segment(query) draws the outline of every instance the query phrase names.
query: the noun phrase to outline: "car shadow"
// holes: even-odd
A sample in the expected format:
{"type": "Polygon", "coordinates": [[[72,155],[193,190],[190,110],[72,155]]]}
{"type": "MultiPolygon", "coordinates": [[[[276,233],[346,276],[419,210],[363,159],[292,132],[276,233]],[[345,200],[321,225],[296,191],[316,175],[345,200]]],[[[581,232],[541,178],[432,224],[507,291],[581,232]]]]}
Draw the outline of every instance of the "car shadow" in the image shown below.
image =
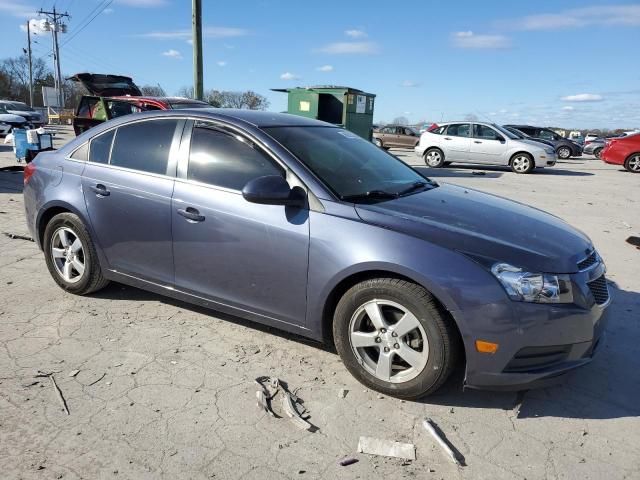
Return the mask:
{"type": "MultiPolygon", "coordinates": [[[[435,169],[424,166],[420,166],[410,165],[416,170],[430,177],[455,178],[476,176],[488,178],[498,178],[507,173],[513,173],[509,167],[476,165],[457,165],[435,169]]],[[[532,175],[550,175],[573,176],[592,176],[595,174],[588,172],[580,172],[569,170],[560,169],[553,167],[548,167],[543,169],[537,169],[533,171],[532,175]]]]}
{"type": "MultiPolygon", "coordinates": [[[[610,283],[613,300],[607,312],[609,322],[604,341],[592,363],[565,376],[557,386],[520,392],[499,392],[469,389],[463,389],[464,368],[461,364],[439,391],[426,398],[418,400],[417,403],[480,409],[495,409],[513,412],[514,418],[536,418],[547,417],[593,419],[623,418],[640,416],[640,383],[635,380],[640,369],[640,358],[637,354],[637,346],[640,342],[640,325],[634,315],[640,308],[640,293],[622,290],[610,283]]],[[[334,346],[323,344],[310,339],[251,321],[118,283],[111,283],[108,287],[91,295],[96,298],[135,301],[157,301],[197,313],[218,318],[239,325],[303,344],[318,350],[336,354],[334,346]]]]}
{"type": "Polygon", "coordinates": [[[309,338],[250,320],[229,314],[216,310],[207,308],[184,301],[127,285],[115,282],[111,282],[107,287],[90,295],[90,297],[109,300],[136,301],[144,302],[155,301],[178,308],[229,322],[296,342],[321,350],[332,353],[336,353],[335,348],[331,345],[327,345],[309,338]]]}
{"type": "Polygon", "coordinates": [[[610,285],[613,300],[606,314],[609,321],[603,344],[591,363],[563,377],[557,386],[520,392],[498,392],[467,389],[463,391],[462,385],[464,373],[460,367],[439,392],[420,401],[421,403],[441,405],[451,407],[485,408],[512,411],[515,418],[535,418],[548,417],[590,419],[608,419],[640,416],[640,384],[637,380],[637,373],[640,368],[640,358],[637,354],[637,346],[640,342],[640,325],[634,315],[640,308],[640,293],[618,289],[612,281],[610,285]]]}
{"type": "Polygon", "coordinates": [[[24,184],[23,178],[24,165],[14,165],[0,168],[0,193],[22,193],[24,184]]]}

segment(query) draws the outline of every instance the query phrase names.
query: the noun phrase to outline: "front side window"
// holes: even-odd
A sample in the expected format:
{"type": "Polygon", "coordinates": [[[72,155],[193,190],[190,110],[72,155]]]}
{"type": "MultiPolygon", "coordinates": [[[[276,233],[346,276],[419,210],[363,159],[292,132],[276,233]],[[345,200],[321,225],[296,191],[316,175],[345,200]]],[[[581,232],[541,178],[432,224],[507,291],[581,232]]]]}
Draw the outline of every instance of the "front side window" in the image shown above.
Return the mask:
{"type": "Polygon", "coordinates": [[[109,163],[109,157],[113,141],[115,130],[112,130],[93,138],[90,143],[89,160],[91,162],[105,164],[109,163]]]}
{"type": "Polygon", "coordinates": [[[261,150],[249,140],[230,131],[205,122],[196,122],[193,128],[187,178],[207,184],[240,191],[250,180],[263,176],[274,175],[284,175],[284,170],[276,164],[261,150]]]}
{"type": "Polygon", "coordinates": [[[479,124],[474,124],[474,138],[484,139],[489,140],[501,140],[502,138],[495,130],[488,126],[479,124]]]}
{"type": "Polygon", "coordinates": [[[116,133],[111,153],[110,164],[118,166],[155,174],[167,174],[167,168],[171,146],[178,121],[174,119],[163,119],[138,122],[118,127],[116,133]]]}
{"type": "Polygon", "coordinates": [[[447,135],[463,137],[470,137],[470,124],[466,123],[464,124],[452,124],[448,126],[447,131],[447,135]]]}
{"type": "Polygon", "coordinates": [[[266,127],[262,129],[286,148],[314,173],[323,183],[341,199],[349,201],[356,197],[362,197],[363,201],[375,201],[393,198],[406,192],[414,192],[423,187],[432,186],[430,181],[416,172],[400,160],[349,131],[333,127],[292,127],[266,127]]]}

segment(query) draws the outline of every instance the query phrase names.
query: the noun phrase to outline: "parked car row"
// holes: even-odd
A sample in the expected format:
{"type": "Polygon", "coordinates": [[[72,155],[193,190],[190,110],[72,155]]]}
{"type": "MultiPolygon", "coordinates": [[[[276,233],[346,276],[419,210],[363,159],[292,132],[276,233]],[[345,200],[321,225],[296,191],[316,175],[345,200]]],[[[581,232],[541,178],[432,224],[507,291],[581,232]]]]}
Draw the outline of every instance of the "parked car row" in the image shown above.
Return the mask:
{"type": "Polygon", "coordinates": [[[45,124],[44,118],[41,114],[22,102],[5,100],[0,100],[0,135],[5,135],[9,133],[15,128],[38,128],[45,124]]]}
{"type": "Polygon", "coordinates": [[[622,165],[628,171],[634,173],[640,173],[640,131],[630,135],[626,135],[621,137],[611,138],[605,140],[605,144],[600,153],[600,157],[605,163],[616,165],[622,165]]]}

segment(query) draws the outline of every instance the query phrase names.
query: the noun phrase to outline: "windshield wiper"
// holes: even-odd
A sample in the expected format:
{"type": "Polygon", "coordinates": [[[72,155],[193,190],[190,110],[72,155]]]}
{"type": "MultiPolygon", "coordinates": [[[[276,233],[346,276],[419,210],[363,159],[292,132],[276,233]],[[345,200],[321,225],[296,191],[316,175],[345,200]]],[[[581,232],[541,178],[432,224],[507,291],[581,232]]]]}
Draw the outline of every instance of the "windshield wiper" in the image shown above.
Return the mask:
{"type": "Polygon", "coordinates": [[[406,188],[400,191],[395,195],[400,196],[406,195],[418,190],[422,189],[428,185],[427,182],[421,181],[416,181],[411,184],[406,188]]]}
{"type": "Polygon", "coordinates": [[[398,195],[394,193],[381,190],[372,190],[360,194],[348,195],[341,196],[341,199],[345,201],[351,201],[371,199],[387,199],[396,198],[398,195]]]}

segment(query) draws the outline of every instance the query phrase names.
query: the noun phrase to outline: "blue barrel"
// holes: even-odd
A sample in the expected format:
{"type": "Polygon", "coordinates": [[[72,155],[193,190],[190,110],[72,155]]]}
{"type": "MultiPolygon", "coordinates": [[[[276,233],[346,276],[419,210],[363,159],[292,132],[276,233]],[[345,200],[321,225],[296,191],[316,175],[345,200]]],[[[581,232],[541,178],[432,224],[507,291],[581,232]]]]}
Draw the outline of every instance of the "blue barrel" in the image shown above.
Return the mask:
{"type": "Polygon", "coordinates": [[[27,150],[39,150],[41,146],[37,143],[28,143],[27,138],[26,129],[16,129],[14,128],[12,132],[14,137],[15,154],[17,158],[21,160],[25,159],[27,150]]]}

